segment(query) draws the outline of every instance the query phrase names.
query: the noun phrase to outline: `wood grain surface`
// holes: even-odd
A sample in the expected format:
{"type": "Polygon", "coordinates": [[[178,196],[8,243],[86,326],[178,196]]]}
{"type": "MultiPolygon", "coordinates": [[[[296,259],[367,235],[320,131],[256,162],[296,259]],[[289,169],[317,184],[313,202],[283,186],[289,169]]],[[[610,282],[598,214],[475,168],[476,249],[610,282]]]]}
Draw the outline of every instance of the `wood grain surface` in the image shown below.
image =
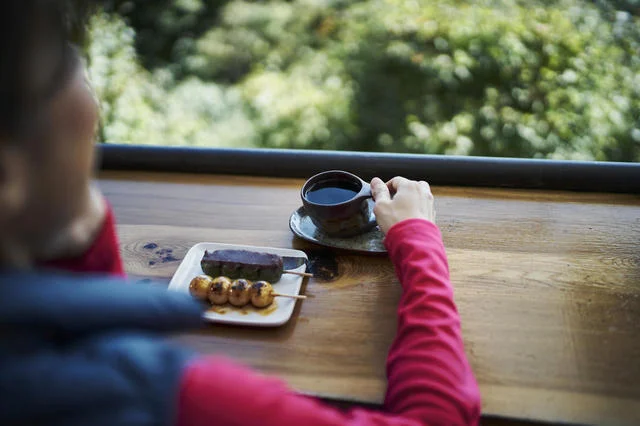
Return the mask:
{"type": "MultiPolygon", "coordinates": [[[[640,196],[447,187],[434,187],[439,221],[447,248],[457,303],[462,319],[466,349],[481,387],[484,414],[539,421],[631,425],[640,424],[640,196]]],[[[134,172],[102,172],[100,186],[115,209],[126,269],[136,279],[166,285],[189,247],[203,241],[303,249],[308,253],[315,277],[304,282],[303,291],[310,298],[298,303],[291,321],[281,328],[259,329],[212,325],[198,332],[176,335],[174,340],[205,353],[222,353],[265,372],[278,375],[302,392],[337,399],[374,404],[382,402],[385,389],[384,361],[395,332],[395,311],[400,292],[391,263],[384,255],[359,255],[322,248],[295,238],[288,228],[289,215],[301,204],[299,191],[304,180],[232,176],[169,174],[134,172]],[[158,245],[157,249],[144,248],[150,242],[158,245]],[[172,249],[168,257],[162,249],[172,249]]]]}

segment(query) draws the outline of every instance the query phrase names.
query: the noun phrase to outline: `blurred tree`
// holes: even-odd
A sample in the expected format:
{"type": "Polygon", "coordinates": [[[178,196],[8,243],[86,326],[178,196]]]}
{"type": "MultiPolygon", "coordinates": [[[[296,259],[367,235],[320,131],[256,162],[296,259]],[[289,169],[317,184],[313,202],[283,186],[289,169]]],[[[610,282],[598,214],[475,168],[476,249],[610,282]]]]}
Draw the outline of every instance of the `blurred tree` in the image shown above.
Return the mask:
{"type": "Polygon", "coordinates": [[[221,8],[229,1],[227,0],[206,1],[200,0],[103,0],[104,12],[120,15],[136,32],[135,46],[141,61],[146,68],[168,67],[175,75],[184,76],[183,69],[183,59],[190,52],[198,38],[205,32],[215,25],[221,8]]]}
{"type": "MultiPolygon", "coordinates": [[[[205,2],[201,0],[113,1],[107,11],[122,15],[137,32],[136,49],[146,69],[136,65],[139,84],[160,95],[142,95],[139,107],[129,109],[125,118],[106,114],[119,98],[108,85],[103,86],[106,124],[120,129],[119,138],[139,144],[145,133],[133,131],[149,110],[169,114],[169,108],[182,111],[180,120],[190,122],[189,113],[202,114],[203,96],[177,96],[188,89],[215,98],[226,110],[216,112],[208,125],[198,121],[190,133],[165,131],[197,144],[212,145],[223,143],[219,138],[206,139],[211,127],[226,128],[226,120],[241,120],[245,132],[231,132],[224,143],[254,146],[599,160],[640,161],[640,18],[636,0],[411,0],[293,0],[205,2]]],[[[114,70],[114,80],[129,78],[124,64],[121,71],[114,70]]],[[[126,30],[96,22],[108,32],[126,30]]],[[[93,38],[96,46],[106,43],[102,36],[93,38]]],[[[126,57],[135,64],[133,49],[126,57]]]]}
{"type": "Polygon", "coordinates": [[[89,78],[101,102],[101,140],[120,143],[233,147],[255,145],[256,134],[240,93],[237,89],[203,82],[195,78],[176,81],[171,73],[165,69],[157,69],[152,73],[137,63],[134,45],[134,32],[119,18],[100,13],[92,19],[88,55],[90,59],[88,69],[89,78]]]}

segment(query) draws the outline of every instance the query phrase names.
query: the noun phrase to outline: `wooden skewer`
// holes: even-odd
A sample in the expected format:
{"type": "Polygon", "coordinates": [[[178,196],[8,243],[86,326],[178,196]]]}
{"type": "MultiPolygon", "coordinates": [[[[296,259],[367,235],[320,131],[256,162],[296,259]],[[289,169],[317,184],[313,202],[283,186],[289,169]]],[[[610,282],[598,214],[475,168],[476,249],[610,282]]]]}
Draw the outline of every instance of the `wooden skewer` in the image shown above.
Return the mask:
{"type": "Polygon", "coordinates": [[[275,297],[285,297],[294,299],[301,300],[307,299],[307,296],[303,295],[292,295],[276,293],[275,292],[271,294],[275,297]]]}
{"type": "Polygon", "coordinates": [[[304,277],[313,277],[313,274],[309,273],[296,271],[290,270],[286,270],[282,272],[296,275],[304,277]]]}

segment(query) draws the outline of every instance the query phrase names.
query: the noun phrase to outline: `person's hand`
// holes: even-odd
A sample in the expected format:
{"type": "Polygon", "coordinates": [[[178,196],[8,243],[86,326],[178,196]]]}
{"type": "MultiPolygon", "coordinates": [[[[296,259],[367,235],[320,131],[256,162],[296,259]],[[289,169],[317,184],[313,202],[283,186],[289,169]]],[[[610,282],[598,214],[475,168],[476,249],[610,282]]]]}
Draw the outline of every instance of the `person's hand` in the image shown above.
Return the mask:
{"type": "Polygon", "coordinates": [[[372,179],[371,184],[371,189],[375,204],[374,211],[378,225],[385,234],[394,225],[407,219],[418,218],[430,221],[435,223],[435,217],[434,198],[431,192],[430,187],[425,181],[414,181],[401,177],[395,177],[385,184],[381,179],[377,178],[372,179]]]}

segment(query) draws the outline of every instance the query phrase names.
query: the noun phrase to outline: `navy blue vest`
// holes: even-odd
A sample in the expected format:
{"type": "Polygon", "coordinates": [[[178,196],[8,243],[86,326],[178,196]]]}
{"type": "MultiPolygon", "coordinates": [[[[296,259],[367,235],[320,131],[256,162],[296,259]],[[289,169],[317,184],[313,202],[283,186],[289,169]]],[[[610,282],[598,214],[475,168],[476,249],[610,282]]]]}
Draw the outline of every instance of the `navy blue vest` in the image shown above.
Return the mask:
{"type": "Polygon", "coordinates": [[[98,277],[28,273],[0,273],[0,425],[49,425],[82,426],[169,425],[175,424],[180,377],[193,353],[163,339],[165,333],[202,325],[202,306],[187,295],[172,293],[162,289],[98,277]]]}

